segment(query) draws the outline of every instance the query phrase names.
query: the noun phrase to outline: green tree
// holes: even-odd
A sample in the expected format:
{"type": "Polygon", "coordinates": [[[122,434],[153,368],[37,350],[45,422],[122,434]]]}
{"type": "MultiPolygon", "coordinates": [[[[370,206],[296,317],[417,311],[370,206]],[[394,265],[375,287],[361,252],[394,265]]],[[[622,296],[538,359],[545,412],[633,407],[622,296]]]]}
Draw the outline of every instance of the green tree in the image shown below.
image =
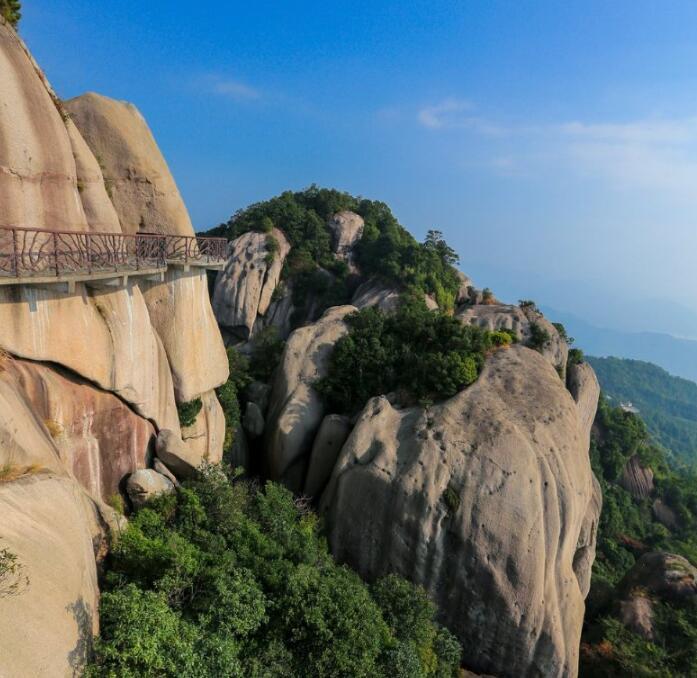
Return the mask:
{"type": "Polygon", "coordinates": [[[489,333],[477,327],[466,325],[444,313],[429,310],[420,296],[413,295],[406,297],[395,313],[385,313],[375,308],[368,308],[346,318],[350,332],[337,342],[330,357],[328,375],[315,385],[333,411],[352,414],[361,409],[370,397],[398,391],[403,400],[414,402],[441,400],[455,395],[458,391],[474,382],[483,366],[486,353],[495,347],[510,344],[511,336],[503,333],[489,333]]]}
{"type": "Polygon", "coordinates": [[[434,621],[435,609],[423,591],[394,576],[368,587],[355,573],[333,561],[319,532],[317,516],[298,507],[290,491],[271,482],[262,487],[228,477],[219,467],[204,467],[197,478],[186,481],[175,495],[160,497],[134,515],[107,558],[100,609],[100,634],[87,676],[201,676],[275,676],[279,678],[384,677],[428,676],[452,678],[458,670],[460,648],[451,636],[434,621]]]}
{"type": "Polygon", "coordinates": [[[21,17],[21,4],[20,0],[0,0],[0,15],[14,27],[16,28],[21,17]]]}

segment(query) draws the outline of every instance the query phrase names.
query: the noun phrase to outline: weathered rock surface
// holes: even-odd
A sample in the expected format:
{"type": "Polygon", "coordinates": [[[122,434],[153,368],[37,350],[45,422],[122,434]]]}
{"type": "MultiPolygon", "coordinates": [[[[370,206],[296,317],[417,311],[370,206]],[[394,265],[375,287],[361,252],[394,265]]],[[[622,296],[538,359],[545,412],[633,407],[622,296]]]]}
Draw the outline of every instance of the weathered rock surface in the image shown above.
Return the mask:
{"type": "Polygon", "coordinates": [[[336,342],[347,333],[348,329],[344,321],[345,316],[356,311],[354,305],[329,308],[316,323],[294,330],[286,343],[273,387],[269,411],[266,421],[265,449],[267,457],[265,461],[271,478],[284,481],[291,489],[298,491],[302,489],[305,464],[310,453],[315,434],[321,423],[325,413],[324,403],[312,386],[317,380],[326,375],[330,355],[336,342]],[[297,466],[291,473],[292,465],[297,466]]]}
{"type": "Polygon", "coordinates": [[[370,279],[357,288],[351,301],[352,305],[361,310],[368,307],[376,307],[385,312],[395,311],[399,303],[400,293],[398,289],[386,285],[378,280],[370,279]]]}
{"type": "Polygon", "coordinates": [[[75,162],[67,129],[53,94],[40,70],[15,32],[6,22],[0,20],[0,206],[0,226],[16,226],[54,230],[87,230],[87,223],[78,191],[75,162]]]}
{"type": "Polygon", "coordinates": [[[584,363],[571,365],[568,371],[567,378],[567,386],[579,409],[579,413],[582,427],[586,430],[590,430],[594,420],[600,394],[600,386],[596,375],[590,364],[584,363]]]}
{"type": "Polygon", "coordinates": [[[319,497],[328,482],[340,452],[351,430],[351,424],[348,417],[336,414],[329,414],[323,419],[313,443],[304,488],[304,494],[313,497],[319,497]]]}
{"type": "Polygon", "coordinates": [[[98,162],[77,129],[72,119],[68,118],[65,122],[71,144],[75,161],[77,187],[89,230],[94,232],[117,233],[121,232],[121,227],[117,213],[109,197],[103,175],[98,162]]]}
{"type": "Polygon", "coordinates": [[[643,555],[625,576],[620,584],[620,589],[629,594],[638,589],[646,593],[657,596],[664,600],[671,601],[684,601],[690,599],[697,601],[697,569],[684,557],[674,554],[663,552],[652,552],[643,555]]]}
{"type": "Polygon", "coordinates": [[[0,602],[0,675],[7,678],[24,678],[30,676],[46,676],[67,677],[80,674],[98,627],[97,602],[98,595],[97,578],[93,540],[99,530],[94,513],[80,489],[73,480],[39,472],[11,482],[0,482],[0,514],[2,518],[0,549],[5,548],[15,555],[22,567],[22,577],[28,577],[28,584],[21,587],[18,595],[2,598],[0,602]]]}
{"type": "Polygon", "coordinates": [[[637,455],[633,455],[626,462],[622,473],[618,481],[619,485],[631,494],[635,499],[644,499],[650,496],[654,489],[654,484],[653,480],[654,476],[652,469],[648,467],[643,467],[637,455]]]}
{"type": "Polygon", "coordinates": [[[274,291],[279,282],[284,260],[290,249],[290,245],[282,232],[278,229],[274,229],[270,235],[254,231],[243,234],[230,244],[230,253],[225,270],[220,272],[217,276],[213,298],[213,306],[216,317],[220,325],[237,334],[244,341],[252,335],[257,316],[264,316],[269,309],[274,291]],[[267,239],[271,235],[278,244],[278,250],[269,264],[266,259],[268,254],[267,239]]]}
{"type": "Polygon", "coordinates": [[[581,418],[578,407],[552,367],[537,353],[518,346],[492,355],[477,383],[453,398],[430,408],[395,409],[383,396],[370,400],[343,448],[321,502],[333,553],[370,580],[393,570],[426,588],[442,612],[442,619],[464,644],[464,663],[473,670],[503,676],[537,675],[568,676],[576,675],[580,636],[599,507],[588,455],[590,430],[581,418]]]}
{"type": "MultiPolygon", "coordinates": [[[[165,273],[165,284],[142,283],[143,294],[153,326],[162,340],[169,362],[177,402],[187,402],[225,383],[229,374],[228,363],[224,345],[210,303],[205,272],[198,268],[188,272],[171,268],[165,273]]],[[[210,450],[214,456],[222,454],[222,449],[210,450]]]]}
{"type": "MultiPolygon", "coordinates": [[[[145,120],[134,105],[89,93],[66,102],[66,107],[93,153],[103,165],[103,172],[123,231],[127,233],[147,232],[186,236],[194,236],[192,224],[175,182],[145,120]]],[[[142,282],[144,296],[153,326],[162,340],[171,368],[177,401],[186,402],[221,385],[227,378],[227,362],[222,341],[209,300],[205,273],[201,269],[187,272],[169,267],[164,285],[142,282]]]]}
{"type": "Polygon", "coordinates": [[[541,354],[564,375],[568,356],[568,345],[560,336],[555,327],[541,314],[532,310],[525,310],[517,306],[497,303],[481,304],[463,307],[457,312],[457,316],[464,323],[478,326],[489,331],[505,329],[512,330],[516,332],[520,341],[525,344],[530,340],[532,331],[531,326],[536,324],[549,335],[549,341],[541,348],[541,354]]]}
{"type": "Polygon", "coordinates": [[[41,364],[12,359],[4,371],[0,372],[0,379],[8,384],[24,399],[52,442],[64,467],[69,470],[93,498],[107,502],[111,496],[119,492],[119,485],[124,476],[146,466],[148,453],[154,445],[155,431],[151,423],[136,414],[114,395],[67,374],[41,364]]]}
{"type": "Polygon", "coordinates": [[[156,497],[164,494],[168,494],[174,491],[174,484],[170,479],[153,469],[140,469],[129,476],[126,487],[128,496],[134,508],[140,508],[156,497]]]}
{"type": "Polygon", "coordinates": [[[350,211],[343,211],[337,213],[330,219],[328,224],[333,236],[333,242],[334,250],[338,258],[348,262],[349,264],[353,263],[352,251],[357,242],[361,239],[365,224],[363,218],[359,215],[350,211]]]}
{"type": "Polygon", "coordinates": [[[169,468],[159,459],[156,456],[153,460],[153,469],[166,478],[176,487],[179,486],[179,482],[175,475],[171,472],[169,468]]]}
{"type": "Polygon", "coordinates": [[[124,233],[136,233],[142,230],[152,232],[182,235],[193,235],[192,224],[173,178],[150,130],[142,115],[134,105],[127,102],[119,101],[91,92],[64,102],[64,105],[95,157],[99,159],[105,179],[110,188],[111,197],[124,233]]]}
{"type": "Polygon", "coordinates": [[[78,283],[75,295],[65,295],[57,291],[28,286],[3,286],[0,290],[0,346],[17,356],[37,361],[54,362],[69,369],[105,390],[112,391],[131,404],[140,415],[153,421],[160,427],[179,428],[168,361],[158,337],[151,327],[148,312],[138,286],[131,283],[127,289],[97,294],[89,293],[83,284],[78,283]]]}
{"type": "Polygon", "coordinates": [[[187,444],[173,431],[166,429],[159,431],[156,441],[156,453],[158,458],[174,473],[177,478],[189,478],[194,472],[205,460],[205,459],[195,447],[187,444]]]}
{"type": "MultiPolygon", "coordinates": [[[[375,307],[386,313],[393,312],[398,308],[401,295],[401,291],[396,287],[377,279],[369,279],[358,287],[355,292],[352,299],[351,304],[360,310],[369,307],[375,307]]],[[[436,310],[438,306],[435,300],[427,294],[424,294],[424,301],[427,307],[431,310],[436,310]]]]}
{"type": "Polygon", "coordinates": [[[205,460],[211,463],[218,463],[222,458],[223,447],[225,435],[225,417],[221,406],[214,391],[210,391],[201,395],[202,407],[194,423],[190,426],[182,429],[182,439],[189,449],[189,458],[199,460],[197,466],[205,460]]]}

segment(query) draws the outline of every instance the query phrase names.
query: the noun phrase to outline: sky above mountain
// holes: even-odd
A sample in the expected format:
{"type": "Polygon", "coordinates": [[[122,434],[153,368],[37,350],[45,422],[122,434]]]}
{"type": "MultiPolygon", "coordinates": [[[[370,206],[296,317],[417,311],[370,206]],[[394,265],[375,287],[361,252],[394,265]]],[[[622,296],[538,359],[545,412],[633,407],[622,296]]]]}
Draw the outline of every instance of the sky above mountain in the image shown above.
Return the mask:
{"type": "Polygon", "coordinates": [[[440,228],[461,256],[463,271],[513,299],[529,296],[560,309],[579,312],[597,325],[697,337],[697,69],[697,2],[628,0],[508,1],[232,2],[25,0],[21,33],[62,98],[91,90],[134,102],[147,118],[173,170],[197,228],[210,228],[251,202],[316,183],[387,201],[405,226],[420,238],[431,227],[440,228]]]}

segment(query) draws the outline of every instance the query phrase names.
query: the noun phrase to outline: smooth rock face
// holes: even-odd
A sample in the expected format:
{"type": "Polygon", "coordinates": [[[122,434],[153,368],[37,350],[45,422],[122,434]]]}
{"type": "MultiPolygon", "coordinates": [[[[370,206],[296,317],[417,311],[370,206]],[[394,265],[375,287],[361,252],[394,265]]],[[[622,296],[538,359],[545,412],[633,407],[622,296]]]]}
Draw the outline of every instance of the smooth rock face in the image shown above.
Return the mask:
{"type": "Polygon", "coordinates": [[[153,469],[142,469],[135,472],[129,476],[126,487],[129,498],[134,508],[140,508],[159,495],[170,493],[174,491],[174,485],[171,480],[153,469]]]}
{"type": "MultiPolygon", "coordinates": [[[[106,181],[123,230],[127,233],[145,232],[187,236],[195,235],[190,218],[173,178],[147,124],[134,105],[89,93],[66,102],[66,107],[93,153],[103,164],[106,181]]],[[[225,383],[228,375],[227,361],[221,336],[210,305],[205,272],[199,269],[187,272],[170,267],[166,274],[165,284],[141,283],[151,322],[161,339],[170,364],[177,402],[186,402],[225,383]]]]}
{"type": "Polygon", "coordinates": [[[643,468],[637,455],[633,455],[626,462],[621,476],[618,483],[636,499],[644,499],[648,497],[652,494],[654,487],[653,479],[654,475],[651,468],[643,468]]]}
{"type": "Polygon", "coordinates": [[[125,233],[136,233],[142,231],[193,236],[192,224],[176,185],[153,136],[142,115],[133,104],[108,98],[95,93],[87,93],[63,103],[96,158],[101,162],[105,179],[110,188],[111,198],[125,233]]]}
{"type": "Polygon", "coordinates": [[[369,401],[343,448],[321,502],[333,553],[370,580],[393,571],[425,587],[440,609],[443,622],[462,640],[464,664],[474,670],[501,676],[573,676],[577,674],[579,642],[594,546],[600,504],[588,457],[590,430],[581,420],[578,407],[552,367],[539,354],[519,346],[493,354],[477,382],[448,401],[429,408],[396,409],[383,396],[369,401]]]}
{"type": "Polygon", "coordinates": [[[325,416],[314,440],[304,487],[304,494],[311,497],[319,497],[328,482],[340,452],[352,428],[349,418],[341,415],[331,414],[325,416]]]}
{"type": "Polygon", "coordinates": [[[131,404],[140,415],[153,421],[160,427],[179,429],[170,369],[161,342],[151,327],[148,312],[138,286],[132,284],[126,289],[95,294],[89,293],[83,284],[77,283],[75,295],[65,295],[55,291],[28,286],[3,286],[0,290],[0,346],[15,355],[37,361],[54,362],[69,369],[100,387],[115,393],[131,404]]]}
{"type": "Polygon", "coordinates": [[[225,419],[223,411],[214,391],[210,391],[201,395],[202,407],[194,423],[190,426],[182,429],[182,439],[189,449],[189,457],[198,460],[197,466],[205,460],[211,463],[217,463],[221,461],[225,434],[225,419]]]}
{"type": "Polygon", "coordinates": [[[6,381],[25,399],[34,415],[39,419],[56,448],[61,461],[93,498],[108,501],[111,496],[119,492],[119,484],[124,476],[146,466],[149,449],[154,446],[155,432],[151,423],[138,416],[113,394],[100,390],[85,382],[41,364],[12,360],[7,369],[0,373],[0,380],[6,381]]]}
{"type": "Polygon", "coordinates": [[[5,548],[16,555],[29,582],[17,596],[3,597],[0,601],[0,675],[7,678],[23,678],[31,676],[69,677],[80,674],[98,627],[97,603],[98,597],[97,577],[93,539],[98,529],[94,516],[82,492],[73,480],[40,473],[11,482],[0,483],[0,515],[2,519],[0,549],[5,548]]]}
{"type": "Polygon", "coordinates": [[[3,20],[0,24],[0,189],[0,226],[15,226],[56,230],[87,230],[87,224],[77,187],[76,167],[66,125],[41,72],[14,31],[3,20]]]}
{"type": "Polygon", "coordinates": [[[273,387],[270,407],[266,422],[265,448],[267,457],[265,461],[271,478],[275,480],[284,480],[294,491],[301,491],[303,483],[304,468],[296,469],[292,474],[288,473],[294,464],[304,466],[311,451],[315,434],[321,423],[325,413],[325,404],[311,385],[326,374],[330,355],[336,342],[349,331],[343,317],[356,311],[355,306],[340,306],[328,309],[316,323],[294,330],[286,343],[273,387]]]}
{"type": "Polygon", "coordinates": [[[335,214],[330,220],[328,224],[333,236],[334,251],[339,259],[352,263],[353,259],[352,255],[352,251],[356,243],[361,239],[365,224],[363,218],[359,215],[350,211],[343,211],[335,214]]]}
{"type": "Polygon", "coordinates": [[[264,316],[269,309],[274,291],[279,282],[284,260],[290,250],[290,245],[282,232],[278,229],[274,229],[270,235],[277,241],[279,248],[270,264],[265,261],[268,253],[267,244],[267,234],[253,231],[243,234],[230,244],[230,252],[226,268],[218,274],[213,295],[213,308],[219,324],[238,335],[244,341],[252,335],[257,316],[264,316]]]}
{"type": "Polygon", "coordinates": [[[72,119],[67,119],[66,126],[74,155],[76,170],[77,188],[90,232],[121,233],[121,227],[117,213],[109,197],[103,175],[98,162],[77,129],[72,119]]]}
{"type": "MultiPolygon", "coordinates": [[[[187,402],[225,383],[229,375],[228,363],[222,338],[211,307],[205,272],[201,269],[193,269],[188,272],[171,268],[165,273],[165,284],[142,283],[143,294],[153,326],[162,340],[171,370],[175,394],[177,402],[187,402]]],[[[221,455],[222,449],[210,450],[213,455],[221,455]]]]}

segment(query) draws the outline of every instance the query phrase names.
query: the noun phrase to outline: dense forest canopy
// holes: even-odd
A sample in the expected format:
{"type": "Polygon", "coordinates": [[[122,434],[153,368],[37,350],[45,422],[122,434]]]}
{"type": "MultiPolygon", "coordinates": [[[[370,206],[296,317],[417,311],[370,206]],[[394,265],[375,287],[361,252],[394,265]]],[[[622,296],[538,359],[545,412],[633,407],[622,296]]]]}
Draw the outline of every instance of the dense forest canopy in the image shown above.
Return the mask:
{"type": "Polygon", "coordinates": [[[108,556],[100,610],[101,635],[88,676],[138,677],[177,676],[328,678],[333,676],[454,678],[458,673],[461,650],[454,636],[434,622],[435,610],[424,591],[393,575],[368,585],[347,567],[336,565],[318,531],[317,518],[285,488],[268,482],[264,487],[229,477],[220,467],[203,468],[197,479],[185,482],[176,494],[160,497],[134,515],[108,556]]]}
{"type": "Polygon", "coordinates": [[[690,465],[697,462],[697,383],[671,375],[656,365],[641,361],[617,358],[601,358],[589,357],[588,360],[595,370],[603,390],[616,404],[629,401],[637,408],[655,440],[671,452],[674,458],[690,465]]]}
{"type": "Polygon", "coordinates": [[[509,345],[514,339],[514,333],[485,331],[478,327],[463,324],[457,319],[442,312],[429,310],[421,297],[408,295],[394,313],[385,313],[375,308],[367,308],[346,318],[350,332],[338,341],[331,354],[328,375],[316,385],[332,411],[353,415],[362,408],[370,397],[396,392],[402,401],[427,403],[451,397],[476,380],[484,364],[486,354],[497,347],[509,345]]]}

